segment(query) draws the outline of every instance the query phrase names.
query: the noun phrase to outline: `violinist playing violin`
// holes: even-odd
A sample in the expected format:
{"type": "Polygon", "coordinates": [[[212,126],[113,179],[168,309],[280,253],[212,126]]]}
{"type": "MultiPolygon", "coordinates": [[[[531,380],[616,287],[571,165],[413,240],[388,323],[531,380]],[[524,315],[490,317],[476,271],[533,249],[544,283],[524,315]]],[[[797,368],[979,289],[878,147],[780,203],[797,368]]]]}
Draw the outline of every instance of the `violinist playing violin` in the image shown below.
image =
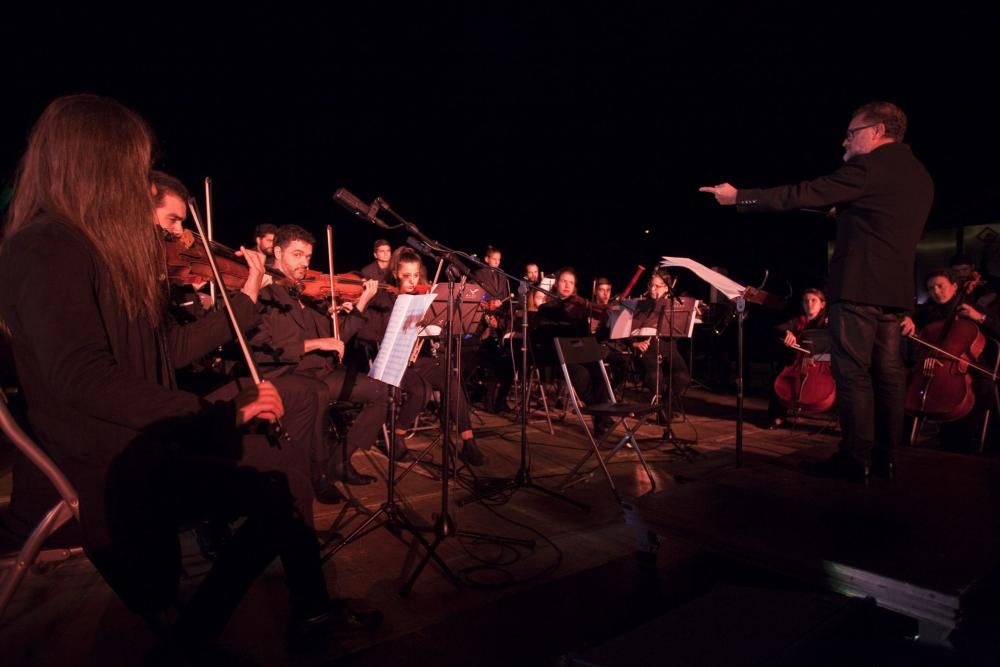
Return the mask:
{"type": "Polygon", "coordinates": [[[344,352],[344,343],[355,335],[362,322],[361,315],[378,289],[378,283],[373,280],[365,281],[361,296],[345,318],[339,339],[334,337],[328,303],[306,299],[293,292],[293,283],[305,279],[315,243],[314,237],[299,225],[284,225],[279,228],[274,243],[275,266],[292,284],[273,284],[261,289],[259,322],[250,342],[262,373],[280,388],[286,385],[308,385],[322,406],[341,401],[360,404],[362,408],[347,435],[345,449],[328,450],[326,410],[314,426],[311,451],[313,458],[313,480],[318,496],[336,494],[329,483],[332,479],[355,485],[370,484],[375,478],[359,473],[351,463],[351,457],[358,448],[371,448],[384,421],[388,394],[386,385],[352,369],[345,368],[338,359],[344,352]]]}
{"type": "MultiPolygon", "coordinates": [[[[925,281],[929,297],[925,303],[919,305],[912,315],[905,316],[901,326],[903,336],[916,336],[923,338],[930,324],[943,323],[953,316],[959,320],[974,323],[984,335],[994,338],[1000,337],[1000,317],[994,307],[966,303],[974,298],[976,285],[974,277],[960,282],[952,272],[942,269],[927,274],[925,281]]],[[[941,448],[951,451],[972,452],[978,448],[985,413],[993,407],[993,382],[990,377],[976,371],[968,371],[971,378],[974,403],[970,413],[956,420],[941,422],[941,448]]],[[[910,363],[923,354],[924,348],[918,343],[912,342],[907,349],[910,363]]],[[[994,360],[981,358],[977,362],[979,366],[992,369],[994,360]]],[[[911,382],[916,381],[913,374],[920,374],[916,367],[911,373],[911,382]]]]}
{"type": "MultiPolygon", "coordinates": [[[[830,355],[825,294],[817,288],[808,288],[802,292],[802,314],[792,318],[777,327],[783,345],[786,350],[795,347],[804,347],[814,355],[830,355]],[[814,332],[822,332],[822,335],[810,335],[814,332]]],[[[776,392],[772,392],[768,410],[770,422],[769,429],[775,429],[782,425],[787,415],[787,407],[779,398],[776,392]]],[[[794,361],[786,357],[797,357],[797,355],[783,355],[787,358],[781,365],[786,368],[794,361]]]]}
{"type": "MultiPolygon", "coordinates": [[[[280,393],[268,381],[248,389],[231,402],[210,403],[176,388],[172,367],[204,353],[233,334],[208,316],[187,327],[172,327],[165,316],[164,247],[156,231],[149,178],[153,136],[144,119],[115,101],[90,94],[61,97],[49,104],[32,130],[20,168],[0,251],[0,319],[11,343],[34,437],[78,490],[85,550],[90,560],[128,607],[161,633],[170,608],[180,609],[170,633],[175,647],[193,663],[220,634],[253,579],[279,554],[286,574],[292,618],[286,635],[293,645],[337,613],[327,593],[315,535],[295,511],[285,476],[240,466],[226,454],[226,445],[240,426],[257,417],[274,420],[286,413],[280,393]],[[178,596],[180,571],[179,525],[198,519],[240,517],[246,518],[194,595],[182,608],[178,596]]],[[[245,292],[235,298],[234,308],[252,315],[263,266],[251,267],[245,292]]]]}
{"type": "MultiPolygon", "coordinates": [[[[553,337],[585,337],[590,334],[588,320],[589,302],[576,293],[577,275],[572,267],[564,267],[557,272],[554,290],[559,299],[547,301],[538,307],[536,329],[531,333],[536,362],[555,365],[553,337]]],[[[567,367],[577,394],[584,403],[600,403],[610,401],[600,368],[595,364],[568,364],[567,367]]],[[[594,416],[594,434],[599,438],[605,434],[613,423],[611,418],[594,416]]]]}

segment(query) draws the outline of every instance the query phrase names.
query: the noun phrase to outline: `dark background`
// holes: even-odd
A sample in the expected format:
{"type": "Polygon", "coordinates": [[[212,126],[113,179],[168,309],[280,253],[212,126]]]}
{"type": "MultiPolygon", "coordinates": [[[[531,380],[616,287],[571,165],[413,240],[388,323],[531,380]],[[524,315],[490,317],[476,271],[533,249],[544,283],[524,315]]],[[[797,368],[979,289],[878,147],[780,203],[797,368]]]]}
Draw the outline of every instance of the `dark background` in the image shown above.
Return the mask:
{"type": "MultiPolygon", "coordinates": [[[[147,117],[160,139],[160,167],[182,178],[200,196],[204,176],[214,179],[216,234],[224,244],[250,243],[257,222],[300,223],[321,237],[326,223],[335,225],[338,272],[370,262],[371,242],[382,233],[334,205],[329,195],[344,185],[367,201],[379,194],[431,236],[465,251],[480,253],[488,242],[504,249],[504,267],[519,273],[526,259],[538,260],[546,272],[568,263],[580,269],[581,292],[589,296],[591,278],[607,273],[619,289],[640,263],[650,266],[662,254],[688,255],[708,264],[725,266],[741,282],[757,283],[769,268],[775,292],[822,283],[832,222],[806,214],[747,217],[719,207],[696,187],[728,180],[738,186],[767,186],[819,176],[840,164],[843,134],[853,108],[878,97],[898,102],[910,115],[909,141],[936,179],[937,195],[930,227],[991,223],[997,199],[994,160],[1000,140],[996,125],[997,16],[943,6],[916,12],[855,6],[810,10],[805,2],[742,10],[647,3],[569,4],[557,7],[478,3],[445,7],[330,3],[330,7],[217,10],[163,5],[111,11],[89,7],[9,10],[2,22],[3,88],[0,175],[9,183],[31,124],[53,96],[90,91],[117,98],[147,117]]],[[[327,268],[322,254],[313,266],[327,268]]]]}

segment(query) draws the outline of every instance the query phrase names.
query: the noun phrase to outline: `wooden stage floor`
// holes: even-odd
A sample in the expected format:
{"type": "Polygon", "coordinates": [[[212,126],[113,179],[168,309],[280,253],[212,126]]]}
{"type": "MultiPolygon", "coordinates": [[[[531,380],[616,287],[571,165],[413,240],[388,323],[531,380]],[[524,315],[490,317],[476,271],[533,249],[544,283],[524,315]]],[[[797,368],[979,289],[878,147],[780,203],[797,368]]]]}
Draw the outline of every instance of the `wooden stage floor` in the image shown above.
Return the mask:
{"type": "MultiPolygon", "coordinates": [[[[799,574],[738,554],[726,558],[727,543],[710,529],[733,534],[735,525],[753,525],[746,517],[756,507],[732,490],[734,475],[748,488],[776,486],[775,478],[795,481],[769,497],[766,516],[756,517],[782,538],[756,533],[762,543],[788,548],[798,534],[821,558],[826,548],[837,550],[835,521],[829,515],[807,516],[819,497],[835,498],[847,483],[813,483],[795,471],[794,461],[830,452],[838,437],[828,421],[808,420],[797,428],[769,431],[756,426],[764,421],[765,401],[748,398],[744,442],[744,468],[734,470],[734,397],[692,390],[685,420],[676,424],[677,435],[698,440],[693,461],[668,452],[656,440],[663,427],[645,426],[641,434],[652,439],[642,445],[661,493],[635,501],[653,507],[662,498],[684,497],[671,521],[659,517],[660,546],[655,556],[640,557],[636,532],[600,475],[568,488],[568,496],[591,507],[588,512],[539,492],[521,490],[466,504],[467,489],[453,485],[449,512],[459,528],[534,542],[534,546],[489,544],[465,537],[445,539],[438,552],[464,584],[459,592],[430,564],[407,597],[398,590],[423,550],[381,528],[339,551],[326,566],[328,585],[337,596],[363,599],[385,612],[385,627],[370,635],[336,636],[322,652],[306,656],[287,657],[281,647],[287,606],[278,565],[272,566],[255,584],[227,629],[223,644],[250,664],[462,665],[646,664],[617,651],[617,661],[597,649],[641,626],[678,614],[688,619],[645,634],[647,645],[630,643],[639,654],[665,664],[669,646],[687,646],[685,656],[702,656],[705,663],[738,661],[699,649],[718,643],[709,623],[692,625],[686,610],[733,604],[732,590],[796,591],[805,596],[827,595],[822,585],[798,582],[799,574]],[[564,656],[581,656],[596,651],[604,662],[574,661],[564,656]],[[724,489],[720,494],[696,495],[701,488],[724,489]],[[673,523],[686,523],[686,530],[674,530],[673,523]],[[829,522],[831,531],[814,529],[829,522]]],[[[141,664],[154,639],[142,623],[123,607],[84,558],[27,577],[0,625],[0,651],[4,664],[141,664]]],[[[528,431],[533,479],[553,489],[589,446],[571,414],[549,434],[543,421],[533,421],[528,431]]],[[[510,477],[519,466],[520,425],[502,417],[480,413],[476,434],[490,461],[475,473],[482,478],[510,477]]],[[[398,484],[404,505],[417,522],[427,523],[440,511],[440,483],[413,472],[398,484]]],[[[632,451],[626,450],[614,457],[611,470],[623,496],[639,498],[651,488],[632,451]]],[[[353,510],[316,505],[316,522],[324,533],[338,518],[347,532],[364,518],[353,510]]],[[[360,505],[374,510],[386,497],[382,481],[366,487],[350,487],[360,505]]],[[[863,503],[887,503],[905,514],[905,503],[890,488],[847,490],[869,495],[863,503]]],[[[189,585],[207,568],[190,539],[186,541],[185,568],[189,585]]],[[[893,530],[915,531],[921,525],[872,525],[873,540],[895,540],[893,530]]],[[[974,504],[993,517],[998,511],[994,495],[969,499],[962,512],[974,504]]],[[[356,457],[360,470],[377,474],[385,459],[356,457]]],[[[861,549],[869,558],[903,558],[875,545],[861,549]]],[[[922,466],[918,484],[935,486],[934,465],[922,466]]],[[[977,553],[985,541],[970,538],[952,547],[977,553]]],[[[970,472],[994,461],[969,458],[962,463],[970,472]]],[[[980,553],[975,572],[990,569],[989,554],[980,553]]],[[[978,655],[982,641],[976,638],[967,649],[978,655]]],[[[9,470],[0,481],[0,492],[9,488],[9,470]]],[[[844,608],[827,600],[813,608],[844,608]]],[[[410,447],[430,441],[419,434],[410,447]]]]}

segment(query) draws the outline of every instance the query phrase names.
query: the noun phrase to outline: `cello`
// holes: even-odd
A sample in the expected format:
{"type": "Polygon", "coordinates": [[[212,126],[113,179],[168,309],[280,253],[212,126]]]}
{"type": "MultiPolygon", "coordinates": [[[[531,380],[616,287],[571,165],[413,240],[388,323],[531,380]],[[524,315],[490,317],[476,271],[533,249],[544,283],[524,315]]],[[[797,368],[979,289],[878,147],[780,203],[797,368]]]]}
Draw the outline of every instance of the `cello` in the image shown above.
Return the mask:
{"type": "Polygon", "coordinates": [[[970,367],[982,371],[976,363],[985,348],[986,340],[977,324],[959,317],[958,311],[965,299],[983,281],[975,272],[960,285],[946,318],[927,324],[918,335],[909,337],[922,345],[916,363],[907,384],[905,410],[907,414],[920,418],[929,418],[941,421],[956,421],[968,415],[974,406],[975,397],[970,367]]]}

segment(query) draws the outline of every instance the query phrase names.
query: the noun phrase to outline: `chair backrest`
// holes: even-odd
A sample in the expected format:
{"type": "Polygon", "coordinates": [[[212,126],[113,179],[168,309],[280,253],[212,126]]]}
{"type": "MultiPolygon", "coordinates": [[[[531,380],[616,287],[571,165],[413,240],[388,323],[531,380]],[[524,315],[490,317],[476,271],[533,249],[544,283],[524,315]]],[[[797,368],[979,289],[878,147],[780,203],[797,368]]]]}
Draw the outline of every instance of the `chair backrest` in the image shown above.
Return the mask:
{"type": "Polygon", "coordinates": [[[560,363],[571,364],[584,364],[602,361],[603,355],[601,348],[594,337],[558,337],[554,340],[560,363]]]}

